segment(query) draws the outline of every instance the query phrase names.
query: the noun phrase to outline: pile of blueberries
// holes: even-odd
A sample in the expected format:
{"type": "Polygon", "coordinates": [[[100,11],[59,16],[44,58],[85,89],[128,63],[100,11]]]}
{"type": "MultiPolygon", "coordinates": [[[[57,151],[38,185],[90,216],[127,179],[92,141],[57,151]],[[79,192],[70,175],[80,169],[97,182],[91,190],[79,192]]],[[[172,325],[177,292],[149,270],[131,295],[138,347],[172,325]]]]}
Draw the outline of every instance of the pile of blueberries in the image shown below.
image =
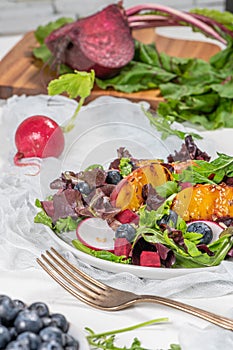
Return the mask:
{"type": "Polygon", "coordinates": [[[48,306],[42,302],[36,302],[27,306],[22,300],[14,300],[6,295],[0,295],[0,349],[9,350],[79,350],[79,342],[68,333],[69,328],[69,324],[65,316],[59,313],[50,313],[48,306]]]}

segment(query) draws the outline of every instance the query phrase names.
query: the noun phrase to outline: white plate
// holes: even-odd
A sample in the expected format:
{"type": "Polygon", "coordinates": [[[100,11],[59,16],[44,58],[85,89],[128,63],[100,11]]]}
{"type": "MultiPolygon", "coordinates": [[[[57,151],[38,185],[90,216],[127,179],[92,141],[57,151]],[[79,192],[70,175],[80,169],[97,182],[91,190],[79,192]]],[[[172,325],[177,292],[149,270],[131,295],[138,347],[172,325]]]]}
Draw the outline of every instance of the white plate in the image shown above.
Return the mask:
{"type": "Polygon", "coordinates": [[[136,158],[146,158],[150,159],[155,157],[166,158],[168,154],[179,148],[182,142],[175,137],[172,137],[165,141],[161,140],[160,135],[150,124],[142,109],[141,105],[120,99],[113,99],[113,103],[102,104],[92,107],[88,107],[79,114],[74,129],[65,135],[66,139],[66,146],[61,159],[45,159],[42,165],[41,173],[40,177],[42,194],[45,196],[51,193],[49,186],[50,182],[60,176],[61,172],[69,170],[76,171],[83,170],[88,166],[94,164],[101,164],[106,167],[111,161],[117,157],[117,149],[120,147],[126,147],[136,158]]]}
{"type": "Polygon", "coordinates": [[[176,277],[192,273],[200,273],[200,271],[209,271],[213,272],[217,270],[218,266],[209,267],[203,268],[178,268],[174,269],[170,268],[163,268],[145,267],[141,266],[124,264],[112,262],[98,258],[92,256],[75,249],[71,242],[72,240],[77,238],[75,232],[70,232],[67,234],[57,235],[52,231],[48,228],[47,230],[49,235],[59,244],[65,249],[69,250],[76,256],[81,260],[90,265],[100,269],[106,271],[114,273],[121,273],[119,272],[131,273],[139,277],[152,279],[159,280],[164,280],[169,278],[176,277]]]}
{"type": "MultiPolygon", "coordinates": [[[[164,141],[161,140],[160,135],[153,126],[151,126],[140,105],[124,100],[115,100],[115,98],[113,103],[103,104],[87,108],[79,114],[75,128],[70,133],[66,135],[66,147],[61,159],[46,159],[43,164],[40,175],[42,199],[46,198],[49,194],[53,193],[49,186],[50,182],[59,177],[62,172],[68,170],[76,172],[83,169],[92,164],[97,164],[108,165],[110,161],[116,158],[117,154],[116,152],[119,147],[126,147],[136,158],[161,158],[166,160],[166,157],[175,150],[179,150],[183,141],[175,137],[170,137],[164,141]]],[[[79,251],[73,247],[71,242],[76,236],[75,232],[65,233],[61,235],[57,235],[49,229],[49,234],[63,247],[73,252],[78,258],[91,265],[104,270],[115,273],[124,272],[132,273],[140,277],[156,279],[165,279],[190,273],[205,271],[215,271],[218,267],[196,268],[187,269],[183,268],[172,269],[147,267],[121,264],[99,259],[79,251]]],[[[218,146],[219,138],[216,141],[215,133],[203,132],[205,139],[197,142],[200,148],[213,156],[215,155],[216,146],[218,146]]],[[[230,132],[226,132],[227,137],[220,143],[221,147],[217,151],[228,153],[226,150],[229,146],[230,132]]]]}

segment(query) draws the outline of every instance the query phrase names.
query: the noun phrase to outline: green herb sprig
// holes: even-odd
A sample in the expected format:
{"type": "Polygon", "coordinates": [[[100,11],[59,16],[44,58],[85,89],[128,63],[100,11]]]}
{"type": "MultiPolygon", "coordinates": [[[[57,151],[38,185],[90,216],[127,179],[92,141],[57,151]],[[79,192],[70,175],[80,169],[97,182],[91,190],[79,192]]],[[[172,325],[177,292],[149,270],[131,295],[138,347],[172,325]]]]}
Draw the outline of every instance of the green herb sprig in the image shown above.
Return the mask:
{"type": "MultiPolygon", "coordinates": [[[[155,324],[159,324],[170,321],[166,318],[158,318],[152,320],[141,323],[131,326],[120,329],[112,330],[99,333],[96,333],[91,329],[87,327],[84,329],[90,334],[86,337],[88,341],[89,345],[95,349],[112,350],[150,350],[142,347],[140,340],[135,337],[130,347],[118,347],[115,342],[116,340],[116,335],[122,333],[135,330],[143,327],[150,326],[155,324]]],[[[181,350],[180,346],[176,344],[171,344],[168,350],[181,350]]]]}

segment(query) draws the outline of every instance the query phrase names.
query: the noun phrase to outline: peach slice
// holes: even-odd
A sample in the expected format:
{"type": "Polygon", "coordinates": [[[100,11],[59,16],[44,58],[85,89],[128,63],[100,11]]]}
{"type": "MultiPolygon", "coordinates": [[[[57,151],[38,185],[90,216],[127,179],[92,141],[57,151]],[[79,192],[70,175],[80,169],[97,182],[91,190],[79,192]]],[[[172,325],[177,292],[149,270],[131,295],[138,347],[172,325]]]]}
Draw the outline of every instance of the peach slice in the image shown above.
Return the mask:
{"type": "Polygon", "coordinates": [[[144,201],[142,195],[142,190],[144,185],[150,184],[154,187],[159,186],[163,184],[167,181],[171,179],[171,174],[167,168],[159,162],[155,162],[141,167],[136,169],[130,174],[119,182],[113,191],[110,198],[112,204],[116,207],[122,210],[129,209],[134,211],[138,210],[144,201]]]}
{"type": "Polygon", "coordinates": [[[186,221],[197,220],[208,220],[213,221],[219,218],[224,217],[233,217],[233,187],[222,184],[218,185],[206,184],[199,184],[192,187],[185,188],[185,189],[179,192],[173,202],[172,209],[186,221]]]}

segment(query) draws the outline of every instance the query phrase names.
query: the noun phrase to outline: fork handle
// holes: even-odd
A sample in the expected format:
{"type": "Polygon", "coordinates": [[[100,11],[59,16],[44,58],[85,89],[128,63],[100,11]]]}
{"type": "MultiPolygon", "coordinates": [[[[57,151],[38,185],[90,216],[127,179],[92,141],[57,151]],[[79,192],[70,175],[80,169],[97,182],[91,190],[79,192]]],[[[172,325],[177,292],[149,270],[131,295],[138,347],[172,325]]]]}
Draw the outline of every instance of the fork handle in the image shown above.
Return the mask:
{"type": "Polygon", "coordinates": [[[147,295],[142,295],[134,302],[150,302],[160,304],[180,310],[188,313],[208,321],[216,325],[226,329],[229,330],[233,331],[233,319],[232,319],[222,316],[216,314],[187,304],[171,299],[170,299],[163,297],[147,295]]]}

